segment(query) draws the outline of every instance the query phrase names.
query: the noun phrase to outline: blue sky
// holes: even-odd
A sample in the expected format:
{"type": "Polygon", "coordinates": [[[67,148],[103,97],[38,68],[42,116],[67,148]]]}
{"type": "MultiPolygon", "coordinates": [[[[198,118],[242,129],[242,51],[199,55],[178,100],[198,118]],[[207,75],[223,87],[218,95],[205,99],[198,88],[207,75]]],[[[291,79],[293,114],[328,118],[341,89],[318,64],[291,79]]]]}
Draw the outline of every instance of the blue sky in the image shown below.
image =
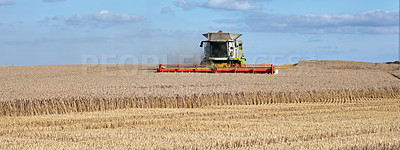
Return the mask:
{"type": "Polygon", "coordinates": [[[0,66],[25,65],[91,64],[126,63],[199,63],[201,58],[202,50],[199,46],[200,41],[205,39],[200,34],[219,30],[244,34],[240,39],[244,41],[245,54],[249,63],[271,63],[276,64],[295,63],[299,60],[311,59],[328,60],[347,60],[373,62],[381,62],[394,61],[398,59],[398,25],[399,3],[395,0],[281,0],[146,0],[139,1],[125,0],[112,1],[107,0],[0,0],[0,66]]]}

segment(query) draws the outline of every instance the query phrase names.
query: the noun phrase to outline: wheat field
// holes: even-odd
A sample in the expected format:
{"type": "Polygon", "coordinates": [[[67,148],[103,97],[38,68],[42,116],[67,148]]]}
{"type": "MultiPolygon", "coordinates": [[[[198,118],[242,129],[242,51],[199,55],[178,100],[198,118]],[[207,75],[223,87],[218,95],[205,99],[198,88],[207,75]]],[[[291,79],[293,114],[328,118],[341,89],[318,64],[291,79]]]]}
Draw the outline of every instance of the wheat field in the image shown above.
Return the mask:
{"type": "Polygon", "coordinates": [[[389,64],[342,61],[301,61],[295,65],[278,65],[279,74],[270,75],[260,74],[215,74],[193,73],[156,73],[155,66],[149,65],[126,65],[122,66],[106,65],[84,65],[0,67],[0,149],[400,149],[400,82],[398,65],[389,64]]]}
{"type": "Polygon", "coordinates": [[[135,108],[96,112],[72,113],[68,114],[13,117],[0,117],[0,149],[400,149],[400,98],[396,99],[363,99],[355,103],[314,103],[288,104],[284,103],[261,105],[206,106],[202,108],[135,108]]]}
{"type": "Polygon", "coordinates": [[[342,61],[300,61],[296,66],[285,69],[274,75],[256,74],[225,74],[183,73],[156,73],[155,66],[147,65],[131,65],[119,66],[105,65],[83,66],[78,65],[62,66],[34,66],[12,67],[0,67],[0,112],[0,116],[23,116],[47,114],[63,114],[73,112],[85,112],[132,108],[194,108],[212,105],[241,105],[279,103],[292,103],[338,101],[351,102],[359,98],[392,98],[400,93],[400,80],[393,75],[399,67],[395,64],[386,64],[342,61]]]}

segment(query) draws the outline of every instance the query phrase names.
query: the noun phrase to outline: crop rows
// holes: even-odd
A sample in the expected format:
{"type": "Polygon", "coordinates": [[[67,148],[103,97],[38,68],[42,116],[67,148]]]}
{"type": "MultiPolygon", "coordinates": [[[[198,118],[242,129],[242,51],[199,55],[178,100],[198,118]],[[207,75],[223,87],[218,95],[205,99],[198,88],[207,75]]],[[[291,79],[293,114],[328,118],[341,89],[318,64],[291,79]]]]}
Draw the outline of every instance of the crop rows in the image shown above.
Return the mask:
{"type": "Polygon", "coordinates": [[[116,97],[112,98],[92,97],[80,97],[68,99],[56,99],[58,98],[39,100],[15,100],[11,102],[3,101],[0,102],[0,113],[4,116],[23,116],[49,114],[63,114],[73,112],[99,111],[130,108],[197,108],[212,105],[256,105],[276,103],[305,103],[309,102],[328,103],[354,103],[365,98],[394,98],[399,97],[400,89],[398,88],[385,88],[381,89],[375,89],[354,91],[350,90],[319,92],[301,92],[297,93],[285,92],[276,93],[256,92],[222,93],[218,93],[207,95],[197,95],[169,97],[116,97]]]}

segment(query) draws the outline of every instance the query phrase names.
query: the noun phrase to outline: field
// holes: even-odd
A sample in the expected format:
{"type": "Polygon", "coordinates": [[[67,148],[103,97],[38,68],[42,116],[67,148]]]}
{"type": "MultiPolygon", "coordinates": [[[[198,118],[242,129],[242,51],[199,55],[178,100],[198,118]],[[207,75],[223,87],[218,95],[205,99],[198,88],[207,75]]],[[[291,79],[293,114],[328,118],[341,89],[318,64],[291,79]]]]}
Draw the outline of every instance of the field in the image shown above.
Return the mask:
{"type": "Polygon", "coordinates": [[[133,148],[142,149],[241,149],[319,149],[400,149],[400,99],[366,99],[355,103],[312,103],[290,104],[251,105],[219,106],[211,106],[191,109],[185,108],[179,109],[161,108],[139,109],[128,109],[97,112],[75,113],[60,115],[51,115],[20,117],[6,117],[0,118],[0,149],[23,149],[27,148],[48,149],[129,149],[133,148]]]}
{"type": "Polygon", "coordinates": [[[398,64],[387,64],[341,61],[301,61],[296,65],[278,65],[279,73],[274,75],[233,74],[155,73],[155,66],[147,65],[136,65],[114,66],[110,65],[82,66],[42,66],[0,67],[0,137],[1,149],[22,149],[26,148],[45,149],[71,148],[76,149],[99,148],[194,149],[262,148],[301,149],[400,149],[400,85],[398,64]]]}

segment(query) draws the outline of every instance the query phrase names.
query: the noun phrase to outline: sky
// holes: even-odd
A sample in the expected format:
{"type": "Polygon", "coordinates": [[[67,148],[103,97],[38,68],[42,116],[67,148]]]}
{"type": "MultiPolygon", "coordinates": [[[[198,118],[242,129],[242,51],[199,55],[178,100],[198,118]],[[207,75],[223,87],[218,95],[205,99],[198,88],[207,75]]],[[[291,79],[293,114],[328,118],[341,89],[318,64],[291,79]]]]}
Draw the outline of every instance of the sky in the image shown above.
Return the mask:
{"type": "Polygon", "coordinates": [[[0,66],[52,65],[75,64],[104,64],[127,63],[153,64],[164,63],[179,63],[196,64],[201,62],[203,51],[199,46],[201,41],[206,39],[201,34],[220,31],[244,34],[238,39],[244,41],[245,53],[248,63],[254,64],[261,63],[283,64],[290,63],[296,63],[300,60],[343,60],[373,62],[386,62],[398,60],[399,26],[399,2],[394,0],[236,0],[78,0],[0,0],[0,66]]]}

